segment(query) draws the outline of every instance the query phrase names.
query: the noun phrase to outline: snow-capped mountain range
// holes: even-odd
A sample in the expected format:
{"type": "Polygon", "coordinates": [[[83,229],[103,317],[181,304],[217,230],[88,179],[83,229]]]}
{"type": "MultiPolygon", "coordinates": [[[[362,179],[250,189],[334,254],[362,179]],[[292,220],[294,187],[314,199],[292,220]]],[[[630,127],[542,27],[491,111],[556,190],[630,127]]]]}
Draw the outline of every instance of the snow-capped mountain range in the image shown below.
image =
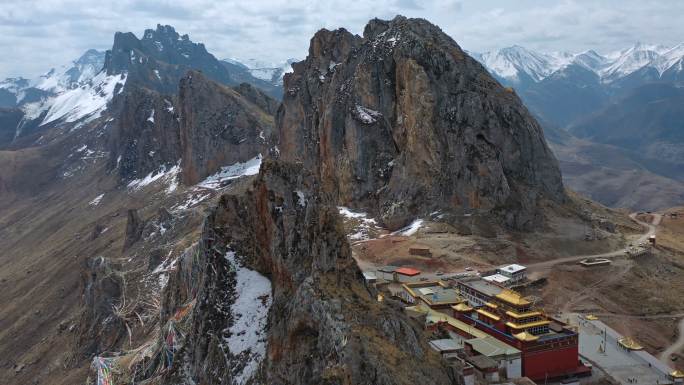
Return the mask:
{"type": "Polygon", "coordinates": [[[120,91],[126,80],[126,74],[108,75],[104,72],[105,51],[88,50],[81,57],[69,64],[54,68],[35,79],[29,80],[21,78],[7,79],[0,83],[0,88],[8,93],[13,94],[15,106],[4,107],[17,107],[23,111],[23,122],[18,126],[16,135],[20,135],[24,124],[39,119],[38,126],[58,121],[75,122],[85,118],[91,120],[99,117],[113,97],[116,91],[120,91]]]}
{"type": "Polygon", "coordinates": [[[469,52],[472,56],[482,63],[490,72],[501,80],[512,85],[518,85],[527,81],[539,82],[556,72],[574,64],[590,71],[598,75],[602,82],[607,84],[640,71],[653,70],[655,78],[661,78],[668,74],[681,72],[684,61],[684,43],[673,47],[637,43],[631,47],[620,51],[602,55],[592,50],[577,53],[557,52],[547,53],[537,52],[518,45],[484,53],[469,52]]]}
{"type": "MultiPolygon", "coordinates": [[[[12,93],[16,96],[16,104],[22,104],[25,98],[29,96],[29,90],[42,91],[51,94],[58,94],[76,88],[85,84],[103,69],[105,56],[105,51],[87,50],[81,57],[70,63],[51,69],[44,74],[34,79],[16,78],[10,78],[6,79],[0,83],[0,88],[12,93]]],[[[28,100],[31,102],[36,100],[28,100]]]]}
{"type": "Polygon", "coordinates": [[[59,93],[76,88],[86,83],[96,76],[104,68],[105,52],[92,49],[87,51],[79,58],[73,62],[55,69],[54,68],[34,81],[34,87],[42,90],[59,93]]]}
{"type": "MultiPolygon", "coordinates": [[[[181,37],[170,27],[159,26],[157,31],[147,30],[140,43],[153,58],[151,64],[135,73],[129,73],[123,57],[113,61],[113,71],[106,71],[106,55],[104,51],[89,50],[76,60],[63,66],[54,68],[36,79],[10,78],[0,81],[0,108],[19,108],[22,112],[23,118],[16,131],[16,135],[20,135],[25,121],[34,126],[63,122],[89,121],[100,116],[116,93],[122,89],[128,77],[135,77],[139,81],[166,82],[173,90],[177,86],[173,79],[162,76],[154,63],[164,57],[173,57],[176,64],[188,62],[190,67],[204,69],[222,83],[233,84],[247,82],[266,90],[276,97],[282,94],[283,74],[292,71],[292,64],[298,60],[291,59],[281,62],[268,62],[255,59],[225,59],[219,62],[200,45],[193,44],[186,36],[181,37]]],[[[684,43],[671,47],[638,43],[626,49],[603,55],[591,50],[578,53],[556,52],[546,53],[534,51],[518,45],[484,53],[469,52],[504,84],[515,87],[528,105],[538,116],[562,126],[606,103],[615,89],[634,86],[658,80],[676,82],[684,81],[684,43]],[[569,105],[590,104],[568,113],[569,105]]],[[[143,60],[134,49],[130,60],[143,60]]],[[[121,35],[122,42],[128,42],[128,35],[121,35]]]]}
{"type": "Polygon", "coordinates": [[[172,27],[159,25],[156,30],[146,30],[140,41],[132,34],[116,33],[114,47],[110,53],[89,49],[79,58],[65,65],[54,68],[34,79],[10,78],[0,81],[0,110],[19,112],[22,118],[14,130],[15,139],[28,132],[43,126],[75,122],[77,127],[100,117],[116,94],[123,92],[127,79],[163,93],[177,93],[178,80],[189,69],[198,69],[217,82],[228,85],[237,85],[244,82],[254,85],[276,98],[282,95],[282,80],[285,73],[292,71],[291,63],[296,60],[290,59],[281,63],[267,63],[252,59],[242,62],[234,60],[219,61],[205,49],[204,45],[192,42],[187,35],[180,36],[172,27]]]}

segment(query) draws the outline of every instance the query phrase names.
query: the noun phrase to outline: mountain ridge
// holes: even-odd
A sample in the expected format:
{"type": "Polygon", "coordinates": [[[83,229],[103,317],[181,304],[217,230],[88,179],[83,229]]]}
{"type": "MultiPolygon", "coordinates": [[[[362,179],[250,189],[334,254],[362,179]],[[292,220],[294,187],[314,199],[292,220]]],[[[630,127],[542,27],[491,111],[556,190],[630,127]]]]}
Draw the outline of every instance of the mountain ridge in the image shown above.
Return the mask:
{"type": "Polygon", "coordinates": [[[281,159],[302,162],[307,169],[319,168],[326,192],[338,197],[340,205],[355,205],[378,216],[391,229],[400,228],[416,217],[440,209],[486,216],[495,212],[506,217],[503,221],[515,228],[525,228],[539,224],[537,206],[542,198],[561,203],[565,197],[556,161],[544,142],[542,130],[514,93],[508,91],[491,78],[480,64],[463,52],[455,42],[437,27],[424,20],[398,17],[390,21],[371,20],[360,38],[343,29],[318,31],[312,39],[307,59],[294,65],[294,72],[285,76],[286,93],[277,119],[281,159]]]}
{"type": "Polygon", "coordinates": [[[684,57],[684,43],[671,47],[644,44],[637,42],[631,47],[605,55],[600,54],[592,50],[575,53],[560,52],[548,53],[531,50],[522,46],[516,45],[482,53],[472,52],[473,56],[483,63],[492,74],[511,84],[520,83],[520,77],[528,77],[536,83],[571,64],[577,64],[597,74],[603,83],[607,84],[616,81],[637,71],[647,68],[657,69],[659,77],[669,71],[679,71],[676,66],[684,57]]]}
{"type": "MultiPolygon", "coordinates": [[[[390,231],[412,220],[435,220],[443,232],[485,254],[479,245],[492,245],[495,262],[526,256],[535,247],[542,258],[559,251],[567,255],[567,243],[576,240],[584,247],[604,249],[621,240],[619,230],[604,217],[609,210],[594,212],[584,202],[565,192],[557,162],[546,144],[543,131],[513,90],[503,87],[438,27],[425,20],[399,17],[392,20],[370,20],[361,37],[342,29],[318,31],[310,40],[310,55],[283,78],[286,92],[282,106],[254,87],[222,85],[198,70],[187,70],[174,86],[179,64],[164,62],[153,32],[144,48],[134,36],[122,33],[109,62],[113,73],[99,72],[101,78],[122,81],[98,115],[84,115],[79,121],[55,120],[41,129],[38,145],[0,151],[0,245],[1,249],[0,289],[0,373],[17,383],[46,382],[57,385],[79,383],[87,377],[114,383],[215,384],[279,383],[301,385],[363,383],[386,385],[453,381],[455,372],[427,344],[435,335],[407,315],[393,297],[377,297],[373,287],[366,284],[352,252],[339,205],[366,210],[390,231]],[[584,242],[586,227],[605,238],[584,242]]],[[[177,42],[178,35],[165,28],[161,31],[177,42]]]]}

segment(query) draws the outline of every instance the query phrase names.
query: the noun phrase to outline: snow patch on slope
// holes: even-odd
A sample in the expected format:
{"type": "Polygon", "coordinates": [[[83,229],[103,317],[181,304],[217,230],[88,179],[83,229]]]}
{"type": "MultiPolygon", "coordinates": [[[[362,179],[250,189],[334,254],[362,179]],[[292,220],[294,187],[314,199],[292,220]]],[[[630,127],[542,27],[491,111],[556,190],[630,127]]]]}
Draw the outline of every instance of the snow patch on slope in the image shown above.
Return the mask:
{"type": "Polygon", "coordinates": [[[151,172],[143,178],[133,180],[128,183],[127,187],[132,190],[138,190],[155,182],[159,180],[170,181],[173,185],[173,181],[176,177],[180,171],[180,166],[181,165],[177,164],[167,169],[166,165],[161,166],[160,170],[151,172]]]}
{"type": "Polygon", "coordinates": [[[223,186],[224,182],[244,176],[254,175],[259,173],[262,158],[261,153],[255,157],[243,163],[239,162],[229,166],[221,167],[220,171],[206,178],[196,186],[209,189],[217,189],[223,186]]]}
{"type": "Polygon", "coordinates": [[[123,86],[126,81],[126,74],[108,76],[104,70],[96,76],[86,85],[67,91],[57,96],[52,103],[48,112],[41,124],[42,125],[59,120],[66,122],[74,122],[87,117],[91,120],[98,118],[105,109],[114,96],[117,86],[123,86]]]}
{"type": "Polygon", "coordinates": [[[98,206],[105,194],[104,193],[99,195],[89,202],[89,205],[92,206],[98,206]]]}
{"type": "Polygon", "coordinates": [[[392,233],[392,235],[410,236],[415,234],[422,226],[424,221],[421,219],[417,219],[412,222],[412,223],[405,227],[392,233]]]}
{"type": "Polygon", "coordinates": [[[349,234],[348,235],[349,240],[356,241],[366,240],[370,239],[370,235],[371,231],[378,231],[378,225],[376,220],[368,217],[368,214],[363,212],[355,212],[348,208],[343,206],[338,206],[338,212],[347,220],[345,221],[354,225],[349,234]]]}
{"type": "Polygon", "coordinates": [[[377,122],[377,119],[379,119],[383,116],[380,112],[367,108],[357,104],[354,111],[356,116],[362,123],[367,124],[372,124],[377,122]]]}
{"type": "Polygon", "coordinates": [[[232,361],[238,361],[242,369],[234,373],[233,384],[243,385],[252,378],[266,354],[266,330],[268,313],[272,303],[272,290],[270,280],[259,273],[244,266],[236,257],[236,252],[228,251],[225,257],[228,262],[233,268],[235,272],[235,301],[231,306],[233,324],[223,332],[228,332],[228,337],[224,337],[224,341],[233,357],[232,361]]]}
{"type": "Polygon", "coordinates": [[[172,207],[171,210],[173,213],[187,210],[197,205],[205,200],[211,196],[211,193],[205,193],[191,192],[188,196],[186,200],[172,207]]]}

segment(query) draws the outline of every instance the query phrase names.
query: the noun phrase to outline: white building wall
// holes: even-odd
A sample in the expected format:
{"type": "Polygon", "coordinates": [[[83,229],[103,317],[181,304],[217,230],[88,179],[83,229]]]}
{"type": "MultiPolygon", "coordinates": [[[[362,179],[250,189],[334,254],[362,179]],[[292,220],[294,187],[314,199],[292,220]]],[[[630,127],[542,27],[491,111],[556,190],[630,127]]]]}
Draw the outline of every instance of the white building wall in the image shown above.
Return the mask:
{"type": "Polygon", "coordinates": [[[506,369],[507,375],[509,379],[519,378],[522,377],[522,361],[520,357],[516,357],[518,358],[510,359],[506,360],[506,369]]]}

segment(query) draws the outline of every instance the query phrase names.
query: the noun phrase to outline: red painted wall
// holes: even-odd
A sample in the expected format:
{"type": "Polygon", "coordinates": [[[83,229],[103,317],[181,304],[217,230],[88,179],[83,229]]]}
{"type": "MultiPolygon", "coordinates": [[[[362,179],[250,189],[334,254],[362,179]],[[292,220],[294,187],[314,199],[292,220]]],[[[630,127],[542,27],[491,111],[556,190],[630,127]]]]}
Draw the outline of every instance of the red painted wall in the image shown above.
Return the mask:
{"type": "Polygon", "coordinates": [[[524,352],[522,357],[523,363],[523,375],[535,380],[544,380],[548,374],[548,379],[573,373],[577,370],[578,364],[578,345],[561,348],[557,348],[551,350],[536,352],[524,352]]]}

